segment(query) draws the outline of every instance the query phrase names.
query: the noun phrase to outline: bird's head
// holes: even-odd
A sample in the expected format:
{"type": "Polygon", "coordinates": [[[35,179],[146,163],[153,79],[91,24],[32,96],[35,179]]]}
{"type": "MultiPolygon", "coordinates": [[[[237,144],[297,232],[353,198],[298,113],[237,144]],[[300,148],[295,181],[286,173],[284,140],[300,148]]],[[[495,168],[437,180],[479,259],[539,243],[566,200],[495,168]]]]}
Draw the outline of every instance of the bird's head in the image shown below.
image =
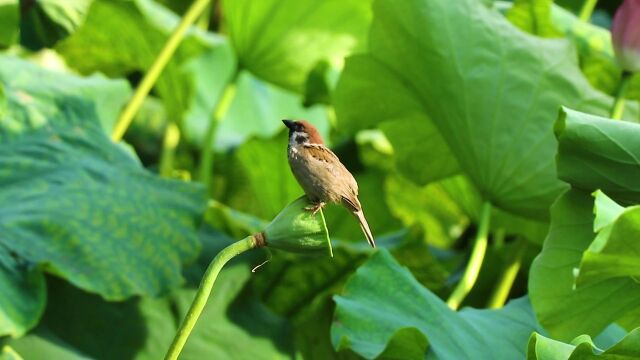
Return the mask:
{"type": "Polygon", "coordinates": [[[317,129],[313,125],[308,122],[304,120],[282,120],[285,125],[289,130],[289,142],[297,144],[324,144],[323,140],[317,129]]]}

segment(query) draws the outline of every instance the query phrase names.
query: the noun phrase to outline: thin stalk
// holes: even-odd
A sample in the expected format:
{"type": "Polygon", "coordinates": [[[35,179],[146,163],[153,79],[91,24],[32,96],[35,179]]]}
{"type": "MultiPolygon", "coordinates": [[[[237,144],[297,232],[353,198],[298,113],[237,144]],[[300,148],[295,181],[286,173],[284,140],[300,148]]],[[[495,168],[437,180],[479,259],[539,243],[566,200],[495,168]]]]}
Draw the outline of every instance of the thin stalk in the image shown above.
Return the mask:
{"type": "Polygon", "coordinates": [[[598,0],[585,0],[580,11],[579,15],[579,19],[585,22],[589,22],[590,19],[597,4],[598,0]]]}
{"type": "Polygon", "coordinates": [[[488,235],[490,223],[491,205],[489,202],[483,202],[478,230],[475,238],[473,247],[470,258],[462,278],[450,296],[447,302],[450,308],[456,310],[473,287],[477,279],[483,261],[487,246],[488,240],[488,235]]]}
{"type": "Polygon", "coordinates": [[[175,151],[179,142],[180,138],[180,130],[175,122],[170,122],[165,130],[164,138],[163,139],[162,150],[160,160],[160,175],[164,177],[168,177],[172,175],[175,155],[175,151]]]}
{"type": "Polygon", "coordinates": [[[621,120],[623,115],[625,103],[625,97],[630,81],[632,73],[625,71],[622,74],[620,82],[618,83],[618,87],[616,91],[615,98],[610,114],[611,119],[621,120]]]}
{"type": "Polygon", "coordinates": [[[211,14],[216,5],[216,1],[212,0],[206,7],[203,11],[201,15],[199,17],[196,23],[199,28],[205,31],[207,31],[209,27],[210,22],[211,14]]]}
{"type": "Polygon", "coordinates": [[[208,267],[202,279],[194,299],[165,356],[165,360],[173,360],[177,359],[206,304],[216,279],[220,271],[225,264],[234,257],[244,252],[259,246],[258,242],[254,236],[249,236],[228,246],[217,254],[208,267]]]}
{"type": "Polygon", "coordinates": [[[520,269],[523,256],[527,247],[527,241],[524,237],[519,237],[514,245],[508,261],[503,269],[499,280],[495,287],[491,296],[487,304],[487,307],[495,309],[503,306],[510,292],[516,277],[520,269]]]}
{"type": "Polygon", "coordinates": [[[129,102],[121,114],[112,133],[112,140],[117,141],[121,140],[132,121],[135,115],[138,111],[144,100],[177,49],[189,27],[197,20],[199,16],[211,0],[195,0],[187,11],[159,54],[138,86],[129,102]]]}
{"type": "Polygon", "coordinates": [[[235,96],[237,87],[235,82],[236,76],[234,76],[230,82],[226,86],[218,102],[215,107],[213,114],[206,131],[202,146],[201,160],[198,169],[198,178],[208,189],[210,186],[210,181],[213,169],[213,143],[217,127],[219,123],[225,116],[235,96]]]}

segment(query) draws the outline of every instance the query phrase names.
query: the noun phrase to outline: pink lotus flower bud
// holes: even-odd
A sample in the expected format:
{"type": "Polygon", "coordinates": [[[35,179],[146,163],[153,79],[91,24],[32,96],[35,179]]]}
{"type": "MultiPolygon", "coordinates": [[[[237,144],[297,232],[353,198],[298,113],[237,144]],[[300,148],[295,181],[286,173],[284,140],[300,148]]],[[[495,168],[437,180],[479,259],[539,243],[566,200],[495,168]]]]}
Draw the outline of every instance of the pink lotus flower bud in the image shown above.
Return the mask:
{"type": "Polygon", "coordinates": [[[621,6],[617,9],[612,26],[612,40],[617,60],[623,70],[631,72],[636,72],[640,71],[640,0],[625,0],[621,6]]]}

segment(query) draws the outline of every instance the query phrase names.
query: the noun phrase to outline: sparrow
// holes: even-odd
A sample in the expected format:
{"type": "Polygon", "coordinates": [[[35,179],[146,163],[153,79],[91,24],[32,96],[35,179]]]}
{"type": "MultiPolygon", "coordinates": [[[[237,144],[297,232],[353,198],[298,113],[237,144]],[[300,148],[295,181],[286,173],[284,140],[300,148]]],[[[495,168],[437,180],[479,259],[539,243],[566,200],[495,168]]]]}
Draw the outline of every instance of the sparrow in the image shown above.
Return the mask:
{"type": "Polygon", "coordinates": [[[293,174],[298,182],[305,192],[307,197],[313,205],[305,208],[315,214],[328,203],[340,204],[350,211],[356,218],[369,244],[375,248],[375,242],[358,198],[358,184],[352,175],[329,148],[324,145],[324,141],[315,127],[306,121],[281,120],[289,130],[288,151],[288,161],[293,174]]]}

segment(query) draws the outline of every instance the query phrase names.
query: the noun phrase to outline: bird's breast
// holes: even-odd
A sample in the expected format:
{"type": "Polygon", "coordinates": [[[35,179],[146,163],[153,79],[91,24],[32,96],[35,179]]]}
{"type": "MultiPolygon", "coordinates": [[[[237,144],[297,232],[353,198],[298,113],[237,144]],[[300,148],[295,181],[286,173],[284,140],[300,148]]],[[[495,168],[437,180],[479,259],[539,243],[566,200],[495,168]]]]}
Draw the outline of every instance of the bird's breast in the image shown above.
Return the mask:
{"type": "Polygon", "coordinates": [[[341,187],[334,183],[339,180],[334,175],[329,167],[332,166],[308,155],[303,146],[289,146],[288,153],[289,163],[292,171],[295,177],[305,192],[311,199],[316,201],[335,202],[339,201],[340,196],[335,190],[341,187]]]}

